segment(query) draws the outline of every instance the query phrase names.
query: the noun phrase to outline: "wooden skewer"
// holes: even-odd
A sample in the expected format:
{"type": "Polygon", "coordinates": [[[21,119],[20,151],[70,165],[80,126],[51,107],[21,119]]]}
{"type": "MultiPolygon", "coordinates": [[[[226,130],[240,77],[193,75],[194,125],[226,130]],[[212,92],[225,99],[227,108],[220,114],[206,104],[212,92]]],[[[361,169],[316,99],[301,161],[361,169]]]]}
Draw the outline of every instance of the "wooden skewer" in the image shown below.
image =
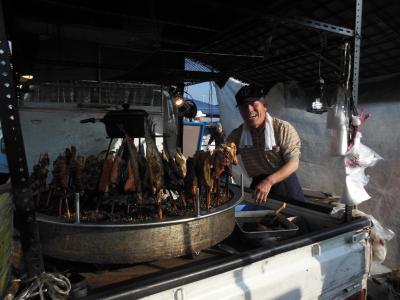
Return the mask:
{"type": "Polygon", "coordinates": [[[111,207],[111,211],[110,214],[113,214],[115,205],[115,202],[113,202],[111,207]]]}
{"type": "Polygon", "coordinates": [[[269,220],[270,224],[273,224],[278,217],[278,216],[282,210],[283,211],[287,206],[287,204],[288,203],[284,202],[281,207],[274,211],[273,216],[274,214],[274,216],[270,222],[269,220]]]}
{"type": "Polygon", "coordinates": [[[284,202],[281,207],[274,211],[274,215],[277,215],[287,207],[287,203],[285,202],[284,202]]]}
{"type": "Polygon", "coordinates": [[[49,205],[53,190],[52,186],[49,190],[48,196],[46,202],[46,207],[50,206],[49,205]]]}
{"type": "Polygon", "coordinates": [[[67,197],[63,198],[65,199],[65,201],[67,212],[67,218],[69,221],[70,217],[70,213],[69,206],[68,198],[67,197]]]}
{"type": "Polygon", "coordinates": [[[62,200],[64,199],[60,198],[59,203],[59,215],[61,218],[62,214],[62,200]]]}

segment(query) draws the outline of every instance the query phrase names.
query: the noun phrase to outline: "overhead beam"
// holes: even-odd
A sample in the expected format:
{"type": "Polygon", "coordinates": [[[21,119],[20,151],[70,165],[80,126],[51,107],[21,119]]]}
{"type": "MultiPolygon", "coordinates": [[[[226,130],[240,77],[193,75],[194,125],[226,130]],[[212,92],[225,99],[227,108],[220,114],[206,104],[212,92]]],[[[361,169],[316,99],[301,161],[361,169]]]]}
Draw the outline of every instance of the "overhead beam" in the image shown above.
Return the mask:
{"type": "MultiPolygon", "coordinates": [[[[283,57],[274,57],[273,59],[259,63],[256,65],[251,66],[245,69],[239,69],[234,71],[239,72],[246,72],[256,70],[260,68],[268,67],[272,67],[275,65],[279,64],[286,63],[292,60],[299,59],[306,56],[311,55],[315,56],[323,60],[329,65],[335,69],[341,72],[341,68],[337,65],[316,51],[307,46],[303,44],[300,44],[305,51],[304,52],[288,54],[283,57]]],[[[336,44],[332,44],[329,48],[339,46],[336,44]]]]}
{"type": "MultiPolygon", "coordinates": [[[[86,7],[82,5],[69,3],[64,1],[44,0],[40,0],[40,2],[57,7],[61,9],[65,8],[69,8],[77,11],[93,13],[94,14],[122,18],[144,22],[150,23],[154,23],[154,18],[149,18],[130,15],[126,13],[118,12],[114,12],[110,10],[104,10],[92,7],[86,7]]],[[[181,23],[176,21],[172,21],[160,19],[156,19],[158,23],[161,24],[184,28],[201,31],[212,32],[219,32],[220,30],[213,28],[198,25],[181,23]]]]}
{"type": "Polygon", "coordinates": [[[189,71],[174,69],[160,69],[155,71],[145,72],[136,72],[128,73],[124,75],[113,78],[112,80],[135,81],[139,82],[141,81],[145,82],[160,83],[191,82],[199,82],[214,81],[218,81],[225,77],[225,75],[220,73],[210,72],[189,71]]]}
{"type": "MultiPolygon", "coordinates": [[[[376,15],[372,18],[375,19],[375,23],[383,30],[387,33],[392,33],[394,36],[396,41],[399,42],[400,42],[400,33],[397,29],[392,26],[388,25],[384,20],[384,19],[377,15],[376,15]]],[[[385,19],[387,19],[386,17],[385,19]]]]}
{"type": "Polygon", "coordinates": [[[342,69],[342,68],[327,58],[320,53],[316,52],[318,51],[313,50],[305,44],[301,43],[300,42],[300,46],[310,53],[311,54],[319,59],[323,61],[330,66],[340,72],[344,71],[342,69]]]}
{"type": "MultiPolygon", "coordinates": [[[[354,36],[354,31],[348,28],[327,23],[322,21],[297,16],[283,17],[266,13],[262,11],[253,9],[249,9],[248,6],[243,6],[232,4],[227,4],[219,8],[232,11],[239,14],[245,14],[256,17],[265,18],[266,20],[273,21],[279,23],[285,23],[301,25],[301,26],[342,35],[351,37],[354,36]]],[[[214,7],[219,7],[219,4],[211,2],[210,0],[205,0],[201,2],[206,1],[208,5],[212,5],[214,7]]]]}
{"type": "MultiPolygon", "coordinates": [[[[351,37],[354,36],[354,31],[348,28],[335,25],[320,21],[307,18],[293,16],[295,17],[285,18],[284,17],[284,22],[289,23],[297,24],[305,27],[329,32],[351,37]]],[[[271,17],[266,17],[269,18],[271,17]]]]}

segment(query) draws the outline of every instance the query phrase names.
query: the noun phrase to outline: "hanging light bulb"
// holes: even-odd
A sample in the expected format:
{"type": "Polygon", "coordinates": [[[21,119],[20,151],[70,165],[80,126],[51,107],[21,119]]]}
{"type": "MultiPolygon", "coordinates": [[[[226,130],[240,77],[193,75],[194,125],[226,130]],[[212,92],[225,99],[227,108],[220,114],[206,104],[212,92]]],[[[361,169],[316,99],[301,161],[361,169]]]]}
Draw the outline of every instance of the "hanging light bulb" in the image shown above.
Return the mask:
{"type": "Polygon", "coordinates": [[[324,105],[324,86],[325,82],[321,75],[320,61],[319,59],[318,72],[319,78],[317,81],[317,89],[319,89],[318,95],[316,96],[314,100],[311,104],[311,107],[307,109],[308,112],[317,114],[321,114],[325,112],[327,112],[327,108],[324,105]]]}
{"type": "Polygon", "coordinates": [[[172,86],[170,89],[169,93],[171,94],[172,101],[174,105],[177,109],[179,117],[180,116],[189,118],[193,118],[196,116],[197,112],[197,107],[194,101],[189,100],[185,100],[181,95],[176,87],[172,86]]]}
{"type": "Polygon", "coordinates": [[[185,102],[183,98],[179,95],[176,95],[172,97],[174,105],[179,108],[179,107],[183,106],[185,102]]]}

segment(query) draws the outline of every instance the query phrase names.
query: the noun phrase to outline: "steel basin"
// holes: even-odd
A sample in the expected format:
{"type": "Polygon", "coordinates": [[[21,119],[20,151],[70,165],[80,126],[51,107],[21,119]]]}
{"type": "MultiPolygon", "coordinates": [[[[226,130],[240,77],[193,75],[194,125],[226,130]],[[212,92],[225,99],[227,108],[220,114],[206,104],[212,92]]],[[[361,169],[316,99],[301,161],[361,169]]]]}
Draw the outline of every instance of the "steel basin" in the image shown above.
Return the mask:
{"type": "Polygon", "coordinates": [[[136,263],[175,257],[198,252],[217,244],[231,234],[235,225],[235,205],[241,202],[243,198],[243,189],[232,185],[231,190],[234,195],[232,199],[217,209],[207,212],[201,212],[201,215],[189,218],[173,219],[169,220],[136,224],[110,224],[82,223],[78,224],[66,223],[64,219],[41,214],[37,214],[41,242],[43,254],[56,258],[73,261],[101,264],[115,264],[136,263]]]}

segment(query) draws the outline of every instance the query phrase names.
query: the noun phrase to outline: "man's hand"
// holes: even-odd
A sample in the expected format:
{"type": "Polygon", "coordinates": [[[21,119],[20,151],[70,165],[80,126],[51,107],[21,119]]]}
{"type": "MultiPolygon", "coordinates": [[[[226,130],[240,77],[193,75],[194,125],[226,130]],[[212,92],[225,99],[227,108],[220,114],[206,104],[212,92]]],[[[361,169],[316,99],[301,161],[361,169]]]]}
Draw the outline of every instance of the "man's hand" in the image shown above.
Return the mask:
{"type": "Polygon", "coordinates": [[[267,197],[273,184],[272,180],[268,177],[267,177],[263,180],[257,185],[253,194],[253,199],[255,199],[256,203],[264,203],[267,201],[267,197]]]}

